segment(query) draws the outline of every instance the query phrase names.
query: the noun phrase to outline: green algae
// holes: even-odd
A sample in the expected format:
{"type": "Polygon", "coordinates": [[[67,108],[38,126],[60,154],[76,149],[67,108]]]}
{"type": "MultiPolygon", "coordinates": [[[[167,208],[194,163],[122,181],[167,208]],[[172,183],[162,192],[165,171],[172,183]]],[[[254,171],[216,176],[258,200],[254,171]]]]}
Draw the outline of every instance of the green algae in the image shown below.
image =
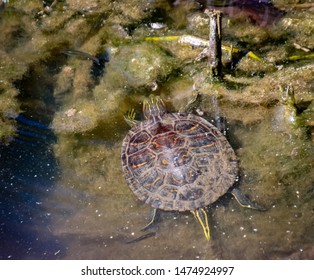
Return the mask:
{"type": "MultiPolygon", "coordinates": [[[[47,78],[52,85],[57,106],[51,126],[57,137],[57,142],[53,148],[62,173],[55,191],[47,195],[45,207],[53,214],[52,232],[67,244],[65,258],[120,259],[215,259],[265,259],[282,257],[313,244],[313,142],[313,136],[295,137],[294,130],[286,129],[277,112],[282,108],[278,85],[289,84],[294,88],[298,113],[305,121],[305,126],[313,130],[313,63],[308,58],[299,62],[284,63],[293,54],[306,55],[305,51],[295,49],[293,43],[297,43],[306,49],[313,49],[313,22],[312,11],[294,12],[288,9],[284,19],[277,25],[264,28],[242,21],[223,19],[224,44],[244,50],[256,52],[263,60],[257,61],[245,56],[232,68],[228,67],[230,59],[226,57],[224,81],[219,84],[208,83],[207,61],[194,61],[201,49],[178,45],[172,42],[144,42],[146,36],[166,36],[187,34],[208,38],[208,19],[195,6],[188,4],[177,10],[170,7],[167,1],[72,1],[61,2],[51,12],[37,15],[44,9],[40,1],[10,1],[6,11],[1,11],[0,59],[1,75],[0,106],[0,139],[15,132],[15,123],[9,117],[20,112],[21,100],[17,99],[18,90],[14,82],[27,78],[36,84],[33,94],[37,95],[47,78]],[[210,225],[213,235],[211,243],[205,243],[197,224],[189,214],[163,213],[154,237],[126,247],[125,242],[140,233],[150,209],[137,201],[124,180],[120,162],[120,143],[129,128],[122,117],[132,107],[141,115],[141,101],[153,90],[164,98],[171,111],[184,111],[196,92],[202,96],[202,103],[192,106],[191,111],[215,118],[217,114],[227,119],[227,135],[238,154],[241,167],[240,188],[252,198],[268,207],[268,211],[263,213],[242,209],[227,195],[210,208],[210,225]],[[71,48],[87,52],[95,56],[108,49],[110,54],[110,62],[106,64],[104,74],[96,81],[91,73],[92,62],[62,56],[61,50],[71,48]],[[149,25],[150,17],[157,9],[168,17],[159,19],[166,22],[166,29],[152,30],[149,25]],[[45,71],[45,64],[53,64],[54,71],[45,71]],[[31,69],[38,69],[30,76],[31,69]]],[[[37,105],[29,102],[28,107],[37,105]]]]}
{"type": "Polygon", "coordinates": [[[113,85],[120,87],[137,87],[149,86],[158,81],[168,76],[171,72],[173,68],[173,64],[172,58],[168,56],[163,52],[158,47],[148,43],[143,43],[139,45],[127,46],[119,48],[118,52],[112,59],[108,68],[108,80],[113,79],[113,85]]]}
{"type": "Polygon", "coordinates": [[[18,102],[15,98],[19,92],[9,84],[0,81],[0,142],[9,142],[10,137],[15,135],[15,123],[14,118],[20,111],[18,102]]]}

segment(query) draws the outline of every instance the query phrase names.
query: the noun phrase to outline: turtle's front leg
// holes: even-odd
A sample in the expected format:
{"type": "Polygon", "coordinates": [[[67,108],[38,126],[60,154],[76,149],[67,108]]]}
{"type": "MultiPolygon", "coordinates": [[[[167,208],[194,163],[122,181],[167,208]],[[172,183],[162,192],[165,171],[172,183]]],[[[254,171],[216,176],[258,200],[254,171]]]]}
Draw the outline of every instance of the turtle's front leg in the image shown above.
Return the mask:
{"type": "Polygon", "coordinates": [[[230,192],[235,198],[239,204],[243,207],[250,208],[256,210],[262,211],[266,211],[267,209],[264,207],[251,200],[237,188],[233,188],[230,192]]]}

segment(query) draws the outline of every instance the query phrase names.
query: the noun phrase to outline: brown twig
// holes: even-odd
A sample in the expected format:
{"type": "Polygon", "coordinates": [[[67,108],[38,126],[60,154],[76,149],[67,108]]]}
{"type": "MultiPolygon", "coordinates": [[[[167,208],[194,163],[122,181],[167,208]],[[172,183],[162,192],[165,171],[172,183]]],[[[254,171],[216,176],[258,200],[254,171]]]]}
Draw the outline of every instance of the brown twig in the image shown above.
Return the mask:
{"type": "Polygon", "coordinates": [[[208,64],[210,69],[211,77],[212,78],[221,78],[222,72],[222,63],[221,58],[222,54],[221,47],[222,36],[221,31],[221,12],[217,10],[206,10],[205,12],[209,17],[209,33],[210,31],[209,40],[209,44],[207,56],[208,56],[208,64]]]}

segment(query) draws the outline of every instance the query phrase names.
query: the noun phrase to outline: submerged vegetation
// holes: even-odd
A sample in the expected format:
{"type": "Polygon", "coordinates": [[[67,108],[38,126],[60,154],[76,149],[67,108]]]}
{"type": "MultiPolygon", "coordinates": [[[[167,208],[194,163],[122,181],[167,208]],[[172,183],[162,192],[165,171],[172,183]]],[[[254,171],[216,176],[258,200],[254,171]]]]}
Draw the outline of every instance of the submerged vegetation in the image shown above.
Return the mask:
{"type": "MultiPolygon", "coordinates": [[[[50,114],[50,126],[56,135],[57,141],[53,148],[59,163],[64,172],[63,184],[67,187],[74,187],[101,196],[112,209],[101,217],[110,232],[117,232],[116,239],[105,242],[120,242],[121,235],[130,233],[131,223],[135,231],[140,225],[130,221],[141,217],[136,214],[143,208],[135,203],[123,179],[119,158],[121,142],[129,127],[124,123],[124,114],[133,107],[139,113],[143,97],[153,92],[163,98],[174,111],[190,111],[214,121],[227,119],[226,125],[222,120],[221,127],[226,133],[239,156],[242,173],[241,186],[250,196],[257,198],[270,209],[269,215],[253,214],[251,221],[225,206],[218,206],[212,218],[216,221],[213,239],[220,239],[222,248],[229,247],[230,255],[222,250],[221,258],[239,258],[236,246],[243,248],[248,240],[263,250],[253,252],[248,248],[246,258],[274,258],[299,249],[300,240],[306,236],[302,242],[308,246],[313,243],[313,207],[309,206],[313,200],[314,80],[314,22],[312,1],[271,1],[279,12],[275,24],[262,21],[258,9],[250,9],[235,17],[229,12],[225,12],[222,21],[222,81],[213,83],[209,81],[208,62],[199,56],[205,46],[199,43],[209,40],[208,17],[197,3],[202,1],[107,0],[26,1],[0,1],[0,141],[7,143],[16,132],[16,116],[31,106],[39,108],[43,122],[47,120],[45,114],[50,114]],[[285,230],[293,231],[286,245],[279,249],[273,250],[274,245],[280,243],[285,230]],[[233,235],[231,227],[243,220],[247,220],[244,240],[242,230],[233,235]],[[280,87],[293,89],[293,100],[285,103],[280,87]],[[299,212],[303,212],[303,227],[294,226],[298,223],[299,212]],[[272,226],[279,221],[282,226],[277,233],[273,233],[272,226]],[[26,104],[29,96],[38,98],[41,102],[26,104]],[[129,219],[130,229],[121,220],[122,213],[129,219]],[[285,207],[297,205],[288,213],[283,214],[285,207]],[[193,45],[181,39],[197,40],[193,45]],[[260,230],[261,236],[256,234],[255,227],[260,230]],[[285,219],[292,222],[284,226],[285,219]],[[54,100],[50,104],[42,100],[54,100]]],[[[216,257],[213,252],[209,253],[198,243],[190,250],[204,258],[216,257]]],[[[75,233],[79,232],[75,225],[90,205],[71,220],[69,229],[75,233]]],[[[177,233],[185,238],[194,238],[191,229],[191,235],[180,228],[177,233]]],[[[188,247],[181,258],[191,258],[188,247]]],[[[163,255],[160,251],[154,257],[148,254],[143,257],[157,258],[163,255]]],[[[66,231],[64,224],[54,234],[66,231]]],[[[110,254],[117,257],[118,251],[111,250],[110,254]]],[[[82,231],[89,233],[89,229],[83,227],[82,231]]],[[[185,223],[183,218],[177,222],[185,223]]],[[[127,256],[134,257],[130,251],[127,256]]]]}
{"type": "MultiPolygon", "coordinates": [[[[252,11],[240,19],[226,16],[223,19],[223,43],[225,51],[223,57],[226,85],[216,86],[204,82],[208,74],[206,62],[197,62],[196,59],[202,49],[174,41],[160,40],[145,43],[145,39],[154,36],[159,38],[191,35],[198,36],[203,42],[208,36],[208,16],[200,11],[198,4],[190,1],[181,1],[179,5],[173,7],[166,1],[137,1],[136,5],[126,1],[89,1],[85,4],[81,1],[67,1],[9,1],[3,4],[0,21],[1,27],[1,77],[2,99],[6,100],[0,109],[3,126],[1,138],[14,132],[14,123],[7,116],[19,112],[14,82],[28,75],[31,68],[38,68],[42,64],[55,63],[54,92],[61,110],[57,112],[53,127],[60,132],[76,132],[92,130],[106,117],[106,112],[116,111],[126,95],[145,90],[162,90],[162,85],[176,80],[178,75],[182,81],[189,81],[195,84],[200,93],[220,95],[236,102],[243,102],[251,106],[274,104],[279,100],[276,83],[291,84],[295,89],[297,106],[305,110],[313,97],[311,78],[313,64],[309,63],[313,54],[313,32],[312,11],[302,8],[298,14],[288,5],[278,1],[278,9],[285,10],[285,16],[278,20],[277,25],[260,26],[258,22],[250,22],[252,11]],[[105,52],[111,61],[99,65],[99,57],[105,52]],[[95,78],[94,72],[100,71],[102,77],[95,78]],[[234,94],[229,94],[230,89],[227,84],[232,84],[234,94]],[[84,55],[92,60],[80,60],[84,55]],[[252,53],[262,60],[251,58],[252,53]],[[295,79],[296,71],[302,79],[295,79]],[[79,122],[82,115],[82,123],[76,125],[75,121],[79,122]],[[105,72],[98,68],[106,67],[105,72]]],[[[256,13],[264,13],[263,8],[254,7],[256,13]]],[[[292,7],[298,7],[291,2],[292,7]]]]}

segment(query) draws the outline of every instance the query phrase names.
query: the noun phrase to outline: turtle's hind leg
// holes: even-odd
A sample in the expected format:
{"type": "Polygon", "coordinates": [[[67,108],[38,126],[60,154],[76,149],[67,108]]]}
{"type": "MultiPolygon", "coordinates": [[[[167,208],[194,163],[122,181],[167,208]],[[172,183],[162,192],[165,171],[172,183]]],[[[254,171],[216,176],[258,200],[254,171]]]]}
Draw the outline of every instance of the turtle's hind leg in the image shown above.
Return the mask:
{"type": "Polygon", "coordinates": [[[253,201],[252,201],[244,194],[237,188],[233,188],[230,192],[235,198],[239,204],[243,207],[249,208],[252,209],[261,211],[265,211],[267,210],[265,207],[260,205],[253,201]]]}
{"type": "Polygon", "coordinates": [[[208,222],[208,218],[206,210],[202,208],[201,208],[191,211],[196,219],[198,220],[202,227],[204,233],[207,240],[210,240],[210,231],[208,222]]]}
{"type": "Polygon", "coordinates": [[[154,208],[152,214],[152,216],[149,222],[145,227],[141,229],[141,231],[145,231],[152,227],[158,219],[159,217],[159,213],[158,209],[154,208]]]}

